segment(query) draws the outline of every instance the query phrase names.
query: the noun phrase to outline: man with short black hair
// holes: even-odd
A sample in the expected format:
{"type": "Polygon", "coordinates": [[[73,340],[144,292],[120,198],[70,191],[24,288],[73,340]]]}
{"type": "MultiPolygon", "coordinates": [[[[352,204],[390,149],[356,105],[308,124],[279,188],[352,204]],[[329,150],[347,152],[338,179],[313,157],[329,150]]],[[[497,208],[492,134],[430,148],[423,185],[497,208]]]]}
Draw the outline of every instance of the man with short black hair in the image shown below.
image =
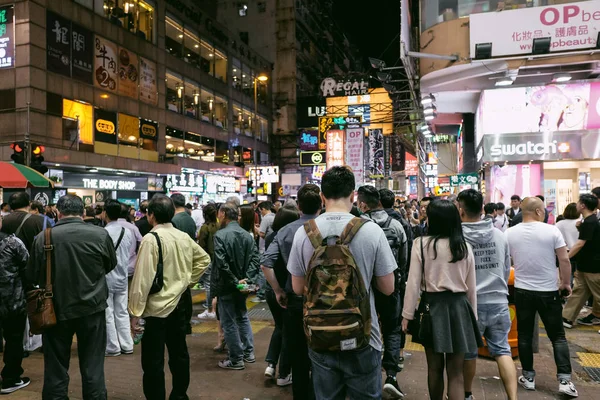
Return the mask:
{"type": "Polygon", "coordinates": [[[8,203],[2,203],[0,206],[0,218],[2,218],[7,215],[10,214],[10,207],[8,203]]]}
{"type": "MultiPolygon", "coordinates": [[[[598,205],[598,199],[592,194],[582,194],[577,204],[577,211],[583,215],[584,219],[579,229],[579,238],[575,245],[570,249],[569,258],[577,260],[577,271],[575,272],[573,294],[568,300],[563,310],[563,325],[568,328],[572,328],[574,322],[588,298],[592,295],[596,308],[600,305],[600,224],[594,212],[598,205]]],[[[600,315],[596,315],[593,311],[587,317],[577,319],[578,324],[587,326],[600,325],[600,315]]]]}
{"type": "Polygon", "coordinates": [[[171,199],[164,195],[154,195],[148,205],[148,222],[153,225],[152,231],[145,236],[140,247],[129,296],[129,312],[133,317],[131,321],[132,331],[136,331],[139,317],[146,320],[142,344],[143,391],[147,399],[167,399],[164,372],[165,344],[168,351],[173,386],[169,399],[186,399],[190,380],[190,362],[186,339],[188,323],[186,308],[183,304],[183,295],[189,287],[195,285],[210,263],[210,257],[189,235],[175,228],[172,223],[175,212],[175,208],[171,199]],[[163,286],[155,293],[151,294],[161,257],[163,266],[163,286]]]}
{"type": "Polygon", "coordinates": [[[117,223],[121,213],[121,204],[117,200],[109,199],[105,202],[105,213],[106,225],[104,229],[108,232],[115,247],[117,259],[117,267],[106,276],[108,292],[106,315],[107,335],[106,356],[119,356],[123,354],[132,354],[134,344],[131,336],[129,315],[127,310],[128,306],[128,275],[129,255],[135,251],[136,241],[133,233],[117,223]]]}
{"type": "Polygon", "coordinates": [[[509,225],[509,221],[507,216],[506,213],[506,208],[504,204],[505,203],[500,202],[496,204],[497,208],[497,217],[494,223],[494,226],[502,232],[504,232],[508,229],[509,225]]]}
{"type": "MultiPolygon", "coordinates": [[[[375,304],[373,291],[369,291],[371,328],[369,345],[357,349],[356,340],[344,345],[347,350],[338,352],[319,352],[309,349],[309,355],[312,361],[312,374],[316,398],[345,399],[347,394],[352,398],[364,400],[382,398],[381,352],[382,348],[380,329],[375,304]]],[[[383,295],[391,295],[394,291],[394,271],[397,265],[383,230],[376,223],[366,222],[358,231],[348,246],[364,284],[368,288],[373,284],[383,295]]],[[[325,204],[326,212],[314,220],[322,237],[340,236],[348,224],[355,218],[351,213],[355,184],[354,172],[346,166],[336,166],[325,172],[322,178],[321,197],[325,204]]],[[[299,229],[295,236],[287,267],[292,277],[292,288],[297,295],[303,295],[305,290],[305,279],[310,267],[309,263],[315,251],[305,229],[299,229]]]]}
{"type": "Polygon", "coordinates": [[[42,230],[46,229],[48,227],[53,227],[55,224],[54,220],[46,216],[44,212],[45,212],[45,208],[41,202],[36,201],[32,201],[30,207],[30,213],[34,215],[40,215],[43,219],[44,217],[44,222],[42,230]]]}
{"type": "Polygon", "coordinates": [[[511,207],[506,213],[508,217],[510,223],[515,217],[515,216],[521,213],[521,207],[520,209],[521,202],[521,197],[515,194],[516,195],[511,196],[511,207]]]}
{"type": "Polygon", "coordinates": [[[9,204],[12,212],[4,217],[1,231],[7,235],[15,234],[24,244],[30,253],[36,235],[42,231],[44,224],[43,216],[30,214],[30,196],[25,192],[18,192],[12,194],[9,198],[9,204]]]}
{"type": "Polygon", "coordinates": [[[239,209],[235,205],[227,203],[221,206],[218,213],[218,220],[220,224],[220,229],[214,236],[214,255],[211,278],[211,288],[216,289],[214,294],[218,299],[218,309],[226,343],[229,350],[229,358],[219,362],[218,366],[224,369],[241,370],[246,368],[244,362],[253,364],[256,360],[254,352],[254,340],[246,306],[247,293],[241,292],[237,287],[238,285],[248,283],[248,271],[257,270],[259,266],[259,256],[252,236],[238,224],[239,209]]]}
{"type": "Polygon", "coordinates": [[[497,207],[496,203],[486,203],[484,207],[484,218],[482,219],[490,219],[494,225],[497,214],[497,207]]]}
{"type": "MultiPolygon", "coordinates": [[[[43,399],[67,399],[69,378],[68,373],[73,336],[77,334],[77,341],[80,369],[82,375],[83,399],[106,399],[107,395],[104,376],[104,362],[106,346],[106,322],[105,313],[108,289],[106,275],[114,269],[117,263],[113,242],[106,230],[83,222],[84,206],[82,199],[74,195],[61,196],[57,204],[59,221],[51,231],[51,241],[53,257],[52,270],[53,298],[58,325],[43,332],[44,362],[44,376],[43,399]]],[[[35,285],[44,286],[46,280],[45,251],[45,236],[43,232],[34,239],[27,271],[28,281],[35,285]]]]}
{"type": "Polygon", "coordinates": [[[273,241],[261,258],[261,266],[265,276],[272,288],[280,305],[286,309],[284,316],[284,338],[287,342],[293,376],[292,386],[294,399],[314,399],[314,392],[310,378],[310,360],[308,356],[308,350],[303,325],[303,297],[295,294],[292,285],[291,276],[286,268],[296,232],[308,221],[316,218],[321,210],[322,204],[320,188],[313,184],[305,184],[299,189],[297,200],[301,215],[299,219],[287,225],[278,231],[273,241]],[[286,277],[284,286],[281,285],[277,277],[282,275],[286,277]]]}
{"type": "MultiPolygon", "coordinates": [[[[98,225],[99,220],[95,218],[96,214],[95,211],[92,206],[87,206],[84,211],[85,211],[83,220],[87,223],[95,225],[98,225]]],[[[33,203],[32,201],[32,207],[33,205],[34,201],[33,203]]]]}
{"type": "Polygon", "coordinates": [[[260,254],[263,254],[265,250],[265,239],[272,231],[272,227],[275,216],[271,211],[272,207],[272,203],[268,201],[264,201],[257,206],[262,217],[258,234],[259,234],[260,238],[259,243],[259,250],[260,254]]]}
{"type": "Polygon", "coordinates": [[[148,220],[147,214],[148,202],[149,201],[145,200],[141,202],[140,207],[140,211],[143,215],[139,220],[135,222],[135,224],[138,228],[142,237],[146,236],[152,229],[152,227],[148,220]]]}
{"type": "MultiPolygon", "coordinates": [[[[412,245],[413,239],[412,230],[408,221],[397,211],[393,208],[395,196],[391,190],[387,189],[380,189],[379,192],[381,205],[388,215],[401,223],[404,230],[407,238],[408,248],[408,254],[410,255],[412,249],[412,245]]],[[[409,256],[407,261],[408,263],[410,260],[410,256],[409,256]]]]}
{"type": "Polygon", "coordinates": [[[400,316],[403,305],[403,293],[407,276],[407,240],[405,232],[400,222],[394,219],[381,207],[380,196],[376,188],[370,185],[365,185],[358,188],[358,207],[363,214],[362,217],[374,222],[382,228],[394,255],[398,268],[394,271],[395,279],[395,291],[389,296],[384,295],[375,288],[375,304],[381,322],[384,347],[384,352],[382,364],[386,372],[387,378],[384,387],[384,391],[394,398],[403,398],[404,394],[399,387],[397,381],[397,375],[401,370],[399,366],[400,351],[403,346],[403,339],[400,316]]]}

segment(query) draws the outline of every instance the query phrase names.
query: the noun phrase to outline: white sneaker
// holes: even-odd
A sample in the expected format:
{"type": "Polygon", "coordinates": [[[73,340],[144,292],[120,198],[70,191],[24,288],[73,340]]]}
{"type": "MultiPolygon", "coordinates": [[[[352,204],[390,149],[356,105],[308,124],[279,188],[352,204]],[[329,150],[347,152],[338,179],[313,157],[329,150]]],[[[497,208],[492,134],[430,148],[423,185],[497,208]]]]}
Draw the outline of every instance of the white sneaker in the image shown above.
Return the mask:
{"type": "Polygon", "coordinates": [[[559,382],[559,393],[567,395],[571,397],[578,397],[578,393],[573,383],[570,381],[562,380],[562,378],[559,382]]]}
{"type": "Polygon", "coordinates": [[[275,375],[275,366],[272,364],[268,364],[267,368],[265,370],[265,377],[270,378],[268,379],[273,379],[275,375]]]}
{"type": "Polygon", "coordinates": [[[201,320],[216,320],[216,313],[214,312],[210,312],[207,310],[206,310],[197,316],[201,320]]]}
{"type": "Polygon", "coordinates": [[[529,390],[535,390],[535,379],[533,378],[525,378],[524,376],[520,376],[518,380],[519,383],[524,389],[529,390]]]}
{"type": "Polygon", "coordinates": [[[277,381],[277,386],[283,387],[286,386],[291,385],[293,381],[292,378],[292,374],[289,374],[287,377],[283,378],[278,378],[277,381]]]}

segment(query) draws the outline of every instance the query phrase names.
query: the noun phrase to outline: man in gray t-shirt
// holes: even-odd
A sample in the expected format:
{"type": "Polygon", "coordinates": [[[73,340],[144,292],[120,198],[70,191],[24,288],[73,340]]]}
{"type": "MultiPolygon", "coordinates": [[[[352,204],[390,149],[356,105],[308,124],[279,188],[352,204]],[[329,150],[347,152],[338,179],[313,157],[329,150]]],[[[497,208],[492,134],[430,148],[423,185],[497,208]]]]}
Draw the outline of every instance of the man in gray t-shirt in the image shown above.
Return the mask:
{"type": "MultiPolygon", "coordinates": [[[[390,295],[394,290],[394,280],[393,271],[398,267],[383,230],[376,224],[368,222],[360,229],[349,246],[351,252],[361,273],[364,282],[369,291],[371,307],[371,332],[370,345],[362,349],[350,351],[318,353],[308,349],[313,367],[313,378],[316,398],[336,398],[348,394],[351,398],[372,399],[380,399],[382,394],[381,357],[382,342],[373,293],[371,286],[372,282],[384,295],[390,295]]],[[[339,236],[354,216],[349,213],[352,207],[355,180],[352,171],[346,167],[333,167],[322,176],[322,196],[327,212],[315,219],[322,237],[339,236]]],[[[308,265],[315,249],[310,242],[304,229],[300,228],[296,233],[288,263],[288,270],[291,274],[294,292],[300,296],[303,292],[308,265]]]]}

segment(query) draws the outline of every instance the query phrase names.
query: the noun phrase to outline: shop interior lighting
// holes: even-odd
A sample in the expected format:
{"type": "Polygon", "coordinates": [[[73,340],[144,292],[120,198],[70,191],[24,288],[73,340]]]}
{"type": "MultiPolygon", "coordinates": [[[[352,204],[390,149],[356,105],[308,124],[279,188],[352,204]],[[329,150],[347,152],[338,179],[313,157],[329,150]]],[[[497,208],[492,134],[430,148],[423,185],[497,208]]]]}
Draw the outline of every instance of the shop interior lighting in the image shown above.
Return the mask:
{"type": "Polygon", "coordinates": [[[424,96],[421,100],[421,104],[424,106],[426,106],[435,102],[436,99],[435,98],[432,94],[428,94],[430,95],[424,96]]]}
{"type": "Polygon", "coordinates": [[[435,113],[430,114],[426,114],[424,117],[425,120],[427,121],[431,121],[437,117],[437,113],[433,112],[435,113]]]}
{"type": "Polygon", "coordinates": [[[419,130],[423,132],[424,131],[430,130],[429,125],[425,124],[423,124],[419,126],[419,130]]]}
{"type": "Polygon", "coordinates": [[[431,104],[427,106],[426,106],[423,111],[425,115],[432,114],[436,112],[437,110],[435,106],[436,105],[431,104]]]}
{"type": "Polygon", "coordinates": [[[571,80],[572,78],[571,74],[567,73],[557,73],[553,75],[552,80],[553,82],[560,83],[567,82],[571,80]]]}
{"type": "Polygon", "coordinates": [[[89,167],[87,171],[93,173],[99,172],[98,171],[98,169],[94,167],[90,168],[89,167]]]}
{"type": "Polygon", "coordinates": [[[542,38],[539,38],[533,39],[533,43],[532,52],[533,55],[546,54],[550,53],[551,41],[551,37],[546,37],[542,38]]]}
{"type": "Polygon", "coordinates": [[[495,86],[503,87],[512,85],[514,81],[513,80],[510,76],[507,75],[501,78],[496,81],[495,86]]]}
{"type": "Polygon", "coordinates": [[[492,57],[492,44],[493,43],[490,42],[486,43],[482,43],[476,44],[475,51],[475,59],[477,60],[488,59],[492,57]]]}

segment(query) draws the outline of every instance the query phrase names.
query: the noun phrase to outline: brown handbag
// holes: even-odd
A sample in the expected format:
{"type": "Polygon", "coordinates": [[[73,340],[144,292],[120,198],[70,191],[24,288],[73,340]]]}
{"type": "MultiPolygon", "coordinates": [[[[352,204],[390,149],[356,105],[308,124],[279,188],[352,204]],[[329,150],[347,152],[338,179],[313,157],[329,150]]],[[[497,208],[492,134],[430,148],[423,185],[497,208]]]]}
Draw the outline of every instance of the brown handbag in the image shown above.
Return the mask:
{"type": "Polygon", "coordinates": [[[57,324],[53,301],[53,291],[51,279],[51,271],[53,247],[51,240],[51,228],[45,229],[45,236],[44,249],[46,261],[46,282],[44,287],[32,290],[27,292],[27,309],[30,326],[30,332],[33,334],[41,334],[57,324]]]}

